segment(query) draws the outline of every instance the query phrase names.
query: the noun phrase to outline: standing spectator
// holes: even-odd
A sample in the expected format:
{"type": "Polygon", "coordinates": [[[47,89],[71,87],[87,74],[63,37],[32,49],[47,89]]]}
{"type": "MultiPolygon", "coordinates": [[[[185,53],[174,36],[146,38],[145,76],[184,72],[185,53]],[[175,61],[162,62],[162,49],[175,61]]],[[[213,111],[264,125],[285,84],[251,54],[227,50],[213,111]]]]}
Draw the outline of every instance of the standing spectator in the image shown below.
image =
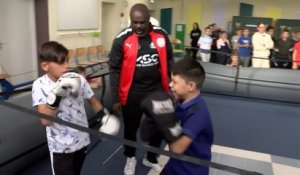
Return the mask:
{"type": "Polygon", "coordinates": [[[274,67],[277,68],[283,68],[290,69],[292,65],[292,63],[291,65],[292,59],[291,54],[293,50],[294,42],[290,39],[289,38],[289,31],[285,29],[285,30],[282,31],[280,39],[279,39],[275,41],[274,54],[274,59],[275,57],[274,63],[274,67]]]}
{"type": "Polygon", "coordinates": [[[210,62],[210,52],[212,44],[212,38],[210,37],[211,33],[211,29],[208,27],[206,27],[204,33],[205,34],[201,36],[198,41],[198,45],[200,49],[201,60],[204,62],[210,62]]]}
{"type": "MultiPolygon", "coordinates": [[[[173,52],[171,44],[165,31],[160,27],[154,26],[149,22],[150,18],[150,14],[146,5],[138,3],[132,6],[130,12],[131,26],[121,31],[114,40],[109,58],[111,91],[113,99],[113,109],[115,113],[123,116],[124,126],[124,138],[134,141],[138,140],[136,136],[143,113],[140,104],[144,97],[153,92],[161,89],[167,93],[169,89],[168,84],[168,80],[170,73],[170,67],[173,61],[173,52]]],[[[136,148],[129,146],[124,146],[124,154],[127,158],[124,170],[124,175],[134,175],[137,162],[135,156],[136,148]]],[[[146,157],[143,160],[143,164],[152,168],[158,172],[162,169],[157,160],[157,154],[150,152],[148,152],[146,157]]],[[[149,140],[149,145],[157,147],[160,147],[162,139],[161,135],[154,136],[149,140]]]]}
{"type": "MultiPolygon", "coordinates": [[[[297,42],[294,47],[293,52],[293,57],[292,55],[293,60],[293,64],[292,69],[298,69],[299,71],[300,67],[300,42],[297,42]]],[[[300,35],[300,32],[296,32],[299,33],[300,35]]]]}
{"type": "Polygon", "coordinates": [[[266,34],[267,33],[272,37],[270,38],[274,41],[272,42],[275,42],[275,39],[274,35],[275,31],[273,26],[268,26],[266,30],[266,34]]]}
{"type": "Polygon", "coordinates": [[[212,32],[211,33],[211,37],[214,39],[218,39],[219,37],[220,31],[221,33],[221,29],[219,28],[218,27],[216,23],[213,23],[208,26],[211,28],[212,32]]]}
{"type": "Polygon", "coordinates": [[[217,51],[222,53],[217,53],[217,63],[224,65],[225,65],[230,62],[230,56],[231,50],[230,43],[227,37],[227,32],[223,31],[221,31],[219,37],[219,39],[217,41],[217,51]]]}
{"type": "Polygon", "coordinates": [[[249,67],[250,63],[251,51],[252,42],[251,41],[251,37],[249,36],[249,32],[250,33],[248,28],[244,28],[246,29],[243,29],[243,36],[240,37],[238,41],[238,54],[241,61],[241,65],[243,65],[245,67],[249,67]]]}
{"type": "Polygon", "coordinates": [[[199,27],[198,23],[195,22],[193,25],[193,28],[191,32],[190,33],[191,42],[192,52],[192,56],[195,60],[196,58],[196,57],[198,50],[199,47],[197,43],[202,33],[202,32],[199,27]]]}
{"type": "Polygon", "coordinates": [[[296,32],[292,32],[294,33],[293,39],[295,44],[296,43],[300,41],[300,31],[296,32]]]}
{"type": "Polygon", "coordinates": [[[237,28],[236,31],[236,33],[233,37],[232,35],[231,42],[232,48],[233,50],[237,50],[238,48],[238,41],[242,34],[242,30],[243,31],[241,28],[237,28]]]}
{"type": "Polygon", "coordinates": [[[257,30],[252,37],[253,51],[252,66],[258,68],[269,68],[270,66],[269,55],[270,57],[270,49],[272,49],[274,45],[274,43],[272,40],[271,36],[264,31],[266,31],[266,27],[264,23],[261,22],[257,24],[257,30]]]}
{"type": "MultiPolygon", "coordinates": [[[[270,35],[274,44],[275,44],[276,38],[275,40],[274,33],[275,33],[274,28],[273,26],[268,26],[266,30],[266,33],[270,35]]],[[[270,66],[271,68],[275,68],[274,59],[274,48],[270,49],[270,56],[269,54],[270,62],[270,66]]]]}
{"type": "Polygon", "coordinates": [[[219,35],[221,31],[218,27],[216,23],[213,23],[208,26],[211,30],[211,35],[210,35],[212,39],[211,52],[212,50],[210,58],[211,62],[216,62],[217,56],[216,52],[217,50],[217,40],[219,37],[219,35]]]}

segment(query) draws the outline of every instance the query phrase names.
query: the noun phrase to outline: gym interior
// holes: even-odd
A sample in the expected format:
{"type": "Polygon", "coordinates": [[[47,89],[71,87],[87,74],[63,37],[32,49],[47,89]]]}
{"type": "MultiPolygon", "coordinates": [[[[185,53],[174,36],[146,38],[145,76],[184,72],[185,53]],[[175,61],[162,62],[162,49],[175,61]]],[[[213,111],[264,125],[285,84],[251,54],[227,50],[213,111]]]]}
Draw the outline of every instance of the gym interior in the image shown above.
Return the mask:
{"type": "MultiPolygon", "coordinates": [[[[130,8],[137,3],[141,3],[147,6],[151,15],[166,32],[172,44],[175,61],[182,59],[187,55],[191,55],[191,42],[190,33],[193,28],[193,23],[197,22],[203,34],[206,27],[215,24],[219,30],[226,31],[229,41],[238,28],[248,28],[252,34],[256,31],[258,23],[262,22],[268,26],[273,26],[274,38],[280,38],[283,29],[289,30],[289,39],[297,41],[296,33],[300,33],[300,13],[298,0],[267,0],[263,1],[257,0],[87,0],[0,0],[0,77],[1,83],[0,94],[0,174],[7,175],[51,175],[52,173],[45,131],[45,127],[40,124],[38,116],[31,111],[37,110],[32,107],[31,88],[33,81],[43,74],[38,61],[38,51],[42,44],[48,41],[56,41],[64,45],[69,51],[69,61],[70,69],[80,66],[85,67],[90,78],[101,78],[102,84],[93,89],[96,96],[106,108],[111,109],[112,103],[108,59],[114,39],[122,29],[130,26],[130,8]],[[15,104],[21,108],[14,108],[15,104]]],[[[292,69],[293,59],[289,68],[279,68],[275,67],[265,68],[259,68],[248,66],[218,64],[212,59],[208,62],[201,61],[199,51],[196,56],[206,71],[206,79],[201,89],[201,93],[207,104],[210,113],[214,131],[214,142],[212,148],[212,164],[205,165],[210,167],[209,175],[222,175],[245,174],[249,172],[256,172],[265,175],[295,175],[300,174],[300,154],[298,150],[300,143],[296,136],[300,131],[299,109],[300,105],[300,85],[299,70],[292,69]]],[[[123,174],[125,159],[122,153],[124,141],[122,139],[123,133],[122,126],[117,136],[103,138],[96,133],[90,133],[92,142],[89,147],[81,174],[85,175],[108,174],[116,175],[123,174]]],[[[147,148],[141,140],[137,143],[141,145],[137,152],[137,162],[136,175],[154,175],[159,174],[148,167],[143,166],[140,161],[144,156],[147,148]]],[[[86,111],[89,121],[91,130],[99,131],[93,118],[93,110],[85,104],[86,111]]],[[[170,158],[162,153],[158,159],[163,167],[170,158]]],[[[161,150],[168,150],[167,144],[163,144],[161,150]]],[[[215,54],[220,54],[218,50],[214,50],[215,54]]]]}

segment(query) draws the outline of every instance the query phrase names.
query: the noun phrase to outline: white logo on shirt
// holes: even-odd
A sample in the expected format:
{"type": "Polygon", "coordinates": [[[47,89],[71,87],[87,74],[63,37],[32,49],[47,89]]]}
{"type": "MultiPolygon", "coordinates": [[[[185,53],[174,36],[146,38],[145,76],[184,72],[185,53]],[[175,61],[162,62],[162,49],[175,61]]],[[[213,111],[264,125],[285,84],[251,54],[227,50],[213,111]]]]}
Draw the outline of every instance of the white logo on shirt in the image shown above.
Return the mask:
{"type": "Polygon", "coordinates": [[[126,45],[130,50],[132,46],[132,44],[126,43],[125,43],[125,47],[126,45]]]}
{"type": "Polygon", "coordinates": [[[156,40],[158,47],[165,47],[165,39],[163,38],[159,38],[156,40]]]}
{"type": "Polygon", "coordinates": [[[150,47],[151,49],[155,49],[156,48],[153,42],[151,42],[150,47]]]}
{"type": "Polygon", "coordinates": [[[246,44],[250,42],[247,40],[243,40],[243,44],[244,42],[246,44]]]}
{"type": "Polygon", "coordinates": [[[144,67],[153,66],[158,64],[158,54],[144,54],[146,55],[142,55],[138,57],[136,63],[136,67],[144,67]]]}

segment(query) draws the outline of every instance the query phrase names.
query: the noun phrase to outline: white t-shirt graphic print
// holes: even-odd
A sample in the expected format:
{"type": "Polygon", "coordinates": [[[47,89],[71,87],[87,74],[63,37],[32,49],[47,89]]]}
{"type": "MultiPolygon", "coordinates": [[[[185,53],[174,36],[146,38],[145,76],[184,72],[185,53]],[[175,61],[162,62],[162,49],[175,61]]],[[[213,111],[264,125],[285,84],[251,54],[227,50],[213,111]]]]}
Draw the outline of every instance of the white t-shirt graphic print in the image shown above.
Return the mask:
{"type": "MultiPolygon", "coordinates": [[[[56,123],[54,123],[46,127],[46,132],[49,150],[49,151],[57,153],[70,153],[78,150],[88,145],[90,142],[89,134],[84,132],[79,131],[56,123]]],[[[62,97],[56,116],[57,117],[66,121],[86,127],[88,127],[87,117],[84,106],[84,99],[90,99],[94,94],[85,78],[81,76],[81,86],[78,98],[75,98],[70,96],[62,97]]],[[[33,106],[37,106],[42,104],[46,104],[46,100],[49,93],[56,85],[56,82],[53,82],[46,74],[34,81],[32,89],[32,94],[33,106]]]]}

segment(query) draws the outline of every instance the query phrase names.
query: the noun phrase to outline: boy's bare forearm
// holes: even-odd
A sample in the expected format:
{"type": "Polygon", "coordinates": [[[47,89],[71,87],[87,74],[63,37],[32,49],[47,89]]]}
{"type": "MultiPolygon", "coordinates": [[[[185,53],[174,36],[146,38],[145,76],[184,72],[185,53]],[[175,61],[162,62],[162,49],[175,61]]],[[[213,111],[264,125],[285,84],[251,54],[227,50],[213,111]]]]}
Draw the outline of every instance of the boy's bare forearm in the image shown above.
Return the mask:
{"type": "MultiPolygon", "coordinates": [[[[46,104],[41,104],[43,105],[38,105],[38,107],[37,108],[39,113],[44,114],[48,116],[53,116],[53,117],[55,116],[57,111],[55,110],[51,110],[53,109],[48,108],[46,104]]],[[[41,124],[45,126],[49,126],[52,125],[53,122],[49,120],[43,119],[41,118],[40,120],[41,124]]]]}

